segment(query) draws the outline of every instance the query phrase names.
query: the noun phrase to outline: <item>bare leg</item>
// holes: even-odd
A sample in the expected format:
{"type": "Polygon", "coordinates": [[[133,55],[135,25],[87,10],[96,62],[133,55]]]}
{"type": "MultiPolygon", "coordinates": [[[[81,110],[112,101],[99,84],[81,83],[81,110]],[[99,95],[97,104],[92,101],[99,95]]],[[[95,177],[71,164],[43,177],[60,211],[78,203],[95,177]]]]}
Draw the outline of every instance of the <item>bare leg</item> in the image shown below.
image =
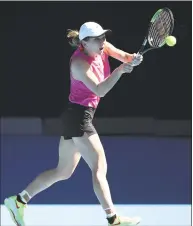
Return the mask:
{"type": "Polygon", "coordinates": [[[25,190],[27,194],[24,194],[23,199],[28,203],[29,199],[42,191],[46,189],[55,183],[59,181],[68,179],[73,173],[76,167],[79,162],[81,156],[79,152],[78,152],[74,143],[72,139],[70,140],[64,140],[62,136],[60,139],[59,148],[59,161],[57,167],[53,169],[48,170],[42,173],[29,184],[25,190]]]}
{"type": "Polygon", "coordinates": [[[133,218],[127,217],[123,217],[117,216],[117,214],[113,204],[112,200],[108,183],[106,178],[107,168],[106,158],[105,155],[104,150],[101,143],[98,135],[96,134],[89,136],[89,137],[85,134],[83,137],[79,138],[73,138],[73,140],[78,148],[82,156],[89,166],[92,171],[93,187],[96,195],[105,212],[106,212],[108,223],[113,226],[117,225],[124,226],[129,226],[136,225],[140,222],[140,218],[138,217],[133,218]]]}
{"type": "Polygon", "coordinates": [[[72,138],[77,147],[78,147],[81,154],[84,159],[85,160],[92,171],[93,188],[96,195],[103,208],[107,214],[115,213],[114,207],[111,196],[109,187],[106,176],[107,170],[107,166],[106,159],[103,147],[100,141],[98,134],[94,134],[89,137],[85,134],[83,137],[77,138],[72,138]]]}

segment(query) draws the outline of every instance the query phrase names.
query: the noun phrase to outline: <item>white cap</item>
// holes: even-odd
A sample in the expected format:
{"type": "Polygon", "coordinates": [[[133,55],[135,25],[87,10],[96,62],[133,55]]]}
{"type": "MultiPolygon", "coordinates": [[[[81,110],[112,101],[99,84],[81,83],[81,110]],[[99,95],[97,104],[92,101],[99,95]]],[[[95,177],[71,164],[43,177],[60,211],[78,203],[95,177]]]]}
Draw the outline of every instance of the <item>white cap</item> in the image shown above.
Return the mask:
{"type": "Polygon", "coordinates": [[[110,29],[105,30],[98,24],[94,22],[88,22],[84,23],[80,28],[79,33],[79,39],[80,41],[87,37],[97,37],[111,30],[108,30],[110,29]]]}

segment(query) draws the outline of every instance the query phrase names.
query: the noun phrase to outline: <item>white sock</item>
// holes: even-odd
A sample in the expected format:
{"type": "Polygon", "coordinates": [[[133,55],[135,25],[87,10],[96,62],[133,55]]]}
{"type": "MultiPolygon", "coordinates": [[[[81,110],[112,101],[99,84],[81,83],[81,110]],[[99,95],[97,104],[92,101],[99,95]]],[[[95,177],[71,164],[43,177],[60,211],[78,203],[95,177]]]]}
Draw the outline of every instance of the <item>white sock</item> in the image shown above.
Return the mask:
{"type": "MultiPolygon", "coordinates": [[[[107,214],[107,218],[109,218],[117,214],[116,213],[113,209],[113,212],[109,214],[107,214]]],[[[112,208],[103,209],[106,211],[107,210],[112,210],[112,208]]]]}
{"type": "Polygon", "coordinates": [[[25,190],[20,193],[19,194],[21,198],[21,200],[25,203],[27,203],[27,200],[25,198],[26,194],[30,200],[31,198],[31,197],[27,191],[25,190]]]}
{"type": "Polygon", "coordinates": [[[117,214],[114,212],[113,213],[107,214],[107,218],[110,218],[114,216],[115,215],[117,214]]]}

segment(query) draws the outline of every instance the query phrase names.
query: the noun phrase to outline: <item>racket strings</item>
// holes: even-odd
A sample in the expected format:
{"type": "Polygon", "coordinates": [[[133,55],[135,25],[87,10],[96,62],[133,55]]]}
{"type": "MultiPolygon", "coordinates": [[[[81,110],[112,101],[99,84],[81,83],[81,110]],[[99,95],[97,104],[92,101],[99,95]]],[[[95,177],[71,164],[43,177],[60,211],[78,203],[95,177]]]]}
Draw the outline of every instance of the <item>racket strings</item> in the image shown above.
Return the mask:
{"type": "Polygon", "coordinates": [[[160,14],[159,13],[157,17],[155,20],[151,25],[151,26],[149,30],[149,33],[148,37],[150,45],[157,48],[158,47],[162,46],[165,41],[165,38],[169,35],[170,35],[173,29],[173,18],[171,14],[168,10],[162,10],[160,14]]]}

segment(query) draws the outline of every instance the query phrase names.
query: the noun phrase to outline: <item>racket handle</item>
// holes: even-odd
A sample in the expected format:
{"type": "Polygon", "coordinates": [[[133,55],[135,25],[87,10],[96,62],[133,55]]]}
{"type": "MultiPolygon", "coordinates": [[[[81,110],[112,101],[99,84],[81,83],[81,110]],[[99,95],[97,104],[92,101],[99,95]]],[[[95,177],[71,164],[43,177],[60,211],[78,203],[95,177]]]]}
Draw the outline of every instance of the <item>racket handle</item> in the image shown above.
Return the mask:
{"type": "Polygon", "coordinates": [[[142,55],[144,54],[143,50],[145,46],[144,46],[136,53],[142,55]]]}
{"type": "Polygon", "coordinates": [[[147,42],[147,38],[145,38],[141,47],[138,52],[138,54],[143,55],[143,51],[145,46],[147,42]]]}

